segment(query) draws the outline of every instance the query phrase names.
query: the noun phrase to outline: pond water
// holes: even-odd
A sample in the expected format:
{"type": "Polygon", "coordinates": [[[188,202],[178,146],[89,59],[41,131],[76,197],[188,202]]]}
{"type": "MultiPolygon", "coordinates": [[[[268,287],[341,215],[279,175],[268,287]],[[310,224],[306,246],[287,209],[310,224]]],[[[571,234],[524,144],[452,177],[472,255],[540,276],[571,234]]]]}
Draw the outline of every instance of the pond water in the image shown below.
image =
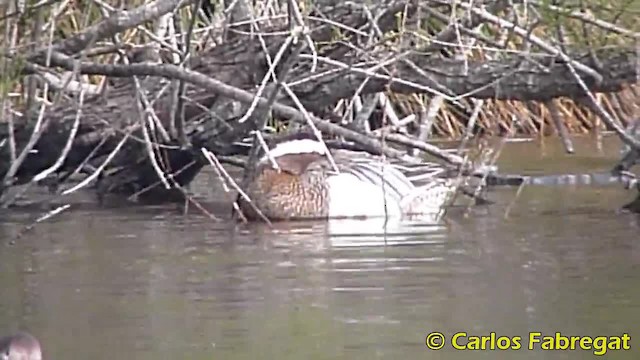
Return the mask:
{"type": "MultiPolygon", "coordinates": [[[[640,217],[617,210],[635,195],[619,186],[597,187],[590,186],[526,187],[517,199],[515,188],[501,188],[488,195],[497,203],[488,207],[454,207],[440,226],[415,223],[390,226],[385,235],[379,222],[340,223],[306,222],[275,224],[273,230],[262,224],[239,224],[232,222],[216,177],[206,171],[194,186],[207,208],[224,221],[215,222],[192,207],[185,216],[177,206],[97,208],[89,199],[75,201],[69,210],[41,224],[14,241],[15,235],[39,213],[20,210],[0,215],[0,329],[3,333],[26,328],[42,341],[46,359],[350,359],[363,358],[496,359],[580,359],[593,356],[593,350],[553,351],[527,350],[530,331],[545,335],[616,336],[629,333],[631,351],[608,351],[615,359],[635,359],[640,348],[640,217]],[[451,349],[451,336],[458,331],[474,335],[521,336],[524,350],[464,351],[451,349]],[[428,350],[424,337],[431,332],[443,332],[448,342],[441,351],[428,350]]],[[[508,144],[500,163],[505,170],[528,173],[607,170],[618,156],[618,144],[607,140],[603,152],[590,151],[591,139],[576,142],[577,155],[563,155],[558,141],[548,139],[543,151],[539,143],[508,144]]]]}

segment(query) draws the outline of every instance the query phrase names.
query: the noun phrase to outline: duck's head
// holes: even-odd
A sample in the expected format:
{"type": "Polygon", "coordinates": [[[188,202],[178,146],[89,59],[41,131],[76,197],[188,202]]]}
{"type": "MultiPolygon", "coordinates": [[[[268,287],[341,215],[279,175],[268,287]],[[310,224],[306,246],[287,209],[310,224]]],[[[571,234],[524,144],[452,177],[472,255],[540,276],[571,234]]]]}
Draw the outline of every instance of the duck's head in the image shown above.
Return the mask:
{"type": "Polygon", "coordinates": [[[296,175],[301,175],[311,163],[324,158],[327,154],[326,147],[320,142],[314,139],[303,138],[305,139],[296,139],[283,141],[278,143],[270,150],[268,154],[263,154],[258,163],[259,167],[275,168],[274,160],[280,170],[296,175]]]}
{"type": "Polygon", "coordinates": [[[42,356],[41,347],[39,341],[33,336],[25,332],[21,332],[0,338],[0,360],[41,360],[42,356]]]}

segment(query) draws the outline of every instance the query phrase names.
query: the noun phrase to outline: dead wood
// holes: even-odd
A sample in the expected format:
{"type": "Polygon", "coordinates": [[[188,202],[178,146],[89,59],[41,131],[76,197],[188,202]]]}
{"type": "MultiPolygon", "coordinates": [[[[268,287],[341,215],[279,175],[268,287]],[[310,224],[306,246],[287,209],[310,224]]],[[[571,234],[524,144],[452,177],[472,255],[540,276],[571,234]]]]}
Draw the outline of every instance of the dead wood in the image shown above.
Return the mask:
{"type": "MultiPolygon", "coordinates": [[[[103,166],[99,189],[104,192],[137,193],[160,197],[174,185],[180,187],[189,183],[205,163],[200,149],[204,147],[217,155],[234,155],[237,151],[235,144],[263,125],[268,109],[279,121],[309,125],[309,121],[327,136],[347,139],[368,151],[399,157],[405,155],[403,151],[383,145],[384,141],[420,149],[454,166],[464,163],[460,157],[445,153],[421,140],[415,140],[401,134],[376,135],[341,125],[342,117],[331,109],[338,101],[388,91],[403,94],[428,94],[443,98],[455,106],[466,98],[548,102],[561,97],[584,98],[586,88],[593,92],[616,92],[637,81],[636,48],[622,46],[576,51],[571,54],[514,54],[488,59],[445,58],[437,52],[442,46],[396,48],[371,33],[399,31],[398,14],[414,14],[419,9],[415,4],[402,1],[381,1],[370,8],[362,4],[329,1],[318,3],[303,24],[276,24],[268,30],[285,31],[294,25],[308,28],[309,32],[284,32],[266,37],[236,33],[221,44],[193,56],[183,68],[177,65],[141,63],[129,65],[108,65],[78,59],[79,52],[97,41],[171,11],[182,1],[158,1],[152,13],[134,10],[115,15],[71,38],[54,44],[50,58],[44,56],[46,49],[39,49],[23,57],[12,57],[25,73],[40,74],[45,68],[55,66],[80,73],[106,75],[115,80],[102,94],[88,97],[82,102],[82,120],[73,140],[73,145],[56,173],[62,178],[80,168],[89,173],[103,166]],[[306,34],[315,45],[304,44],[304,53],[297,56],[285,82],[299,102],[283,94],[269,101],[264,94],[257,103],[258,109],[247,121],[241,121],[263,80],[268,78],[270,63],[289,36],[296,36],[296,41],[304,42],[306,34]],[[171,101],[173,80],[184,81],[182,121],[186,140],[164,136],[163,129],[171,128],[175,113],[171,101]],[[581,70],[582,85],[566,67],[576,65],[581,70]],[[158,177],[157,167],[168,176],[167,182],[158,177]]],[[[40,139],[6,186],[27,183],[58,160],[72,130],[77,109],[77,100],[71,97],[46,110],[47,125],[40,139]]],[[[34,117],[26,117],[17,122],[10,134],[5,126],[0,127],[0,139],[14,138],[18,149],[23,148],[34,132],[34,117]]],[[[477,12],[457,24],[470,28],[489,20],[486,12],[477,12]]],[[[0,150],[0,177],[4,177],[12,164],[7,148],[3,146],[0,150]]],[[[434,37],[442,41],[452,41],[457,33],[449,26],[434,37]]],[[[490,10],[498,13],[508,5],[509,1],[496,1],[490,10]]],[[[236,31],[252,29],[246,26],[236,31]]]]}

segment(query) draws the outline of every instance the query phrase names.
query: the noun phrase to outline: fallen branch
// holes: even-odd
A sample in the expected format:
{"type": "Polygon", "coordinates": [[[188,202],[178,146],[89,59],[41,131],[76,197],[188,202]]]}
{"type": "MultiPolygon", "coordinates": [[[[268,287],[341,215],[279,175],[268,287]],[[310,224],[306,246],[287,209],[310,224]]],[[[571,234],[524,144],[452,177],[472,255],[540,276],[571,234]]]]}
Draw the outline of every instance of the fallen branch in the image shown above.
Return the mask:
{"type": "Polygon", "coordinates": [[[178,6],[187,6],[196,0],[156,0],[128,11],[121,11],[98,23],[89,27],[78,33],[51,46],[33,51],[31,54],[26,56],[28,60],[41,63],[48,52],[58,52],[64,54],[74,54],[82,50],[91,43],[113,36],[123,31],[159,17],[178,8],[178,6]]]}

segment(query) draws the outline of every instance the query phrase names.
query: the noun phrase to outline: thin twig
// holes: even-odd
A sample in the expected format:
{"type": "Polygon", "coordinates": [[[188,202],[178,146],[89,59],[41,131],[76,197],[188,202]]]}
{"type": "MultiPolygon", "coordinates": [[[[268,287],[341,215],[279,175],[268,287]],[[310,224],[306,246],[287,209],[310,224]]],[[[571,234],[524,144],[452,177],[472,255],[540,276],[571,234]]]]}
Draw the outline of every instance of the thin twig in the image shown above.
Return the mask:
{"type": "Polygon", "coordinates": [[[49,219],[57,215],[70,208],[72,206],[69,204],[65,204],[54,209],[37,218],[36,220],[19,231],[15,238],[16,239],[20,238],[33,229],[36,225],[49,219]]]}
{"type": "Polygon", "coordinates": [[[273,224],[270,221],[262,212],[253,202],[250,198],[238,185],[235,181],[222,166],[214,154],[205,148],[200,148],[203,154],[213,167],[218,169],[224,176],[226,180],[240,195],[253,209],[261,218],[266,223],[270,226],[273,224]]]}

